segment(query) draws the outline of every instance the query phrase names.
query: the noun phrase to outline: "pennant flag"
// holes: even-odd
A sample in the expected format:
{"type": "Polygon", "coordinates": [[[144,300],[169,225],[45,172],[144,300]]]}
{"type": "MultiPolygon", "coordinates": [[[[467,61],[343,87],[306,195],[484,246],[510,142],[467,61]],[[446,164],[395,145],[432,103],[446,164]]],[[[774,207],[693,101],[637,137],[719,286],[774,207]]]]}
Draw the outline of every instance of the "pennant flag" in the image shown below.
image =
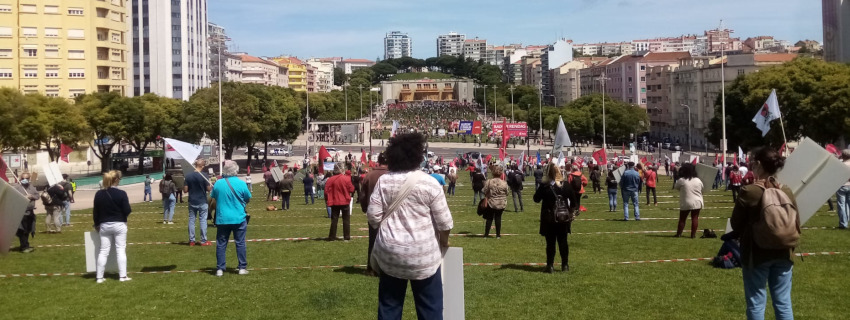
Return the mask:
{"type": "Polygon", "coordinates": [[[73,152],[73,148],[70,147],[64,144],[60,144],[60,159],[65,162],[69,164],[69,159],[68,155],[72,152],[73,152]]]}
{"type": "Polygon", "coordinates": [[[166,157],[174,159],[183,159],[192,164],[198,157],[201,153],[203,147],[175,139],[165,138],[163,139],[167,144],[166,157]]]}
{"type": "Polygon", "coordinates": [[[693,163],[691,164],[695,164],[693,165],[697,164],[698,161],[698,157],[694,156],[691,162],[693,163]]]}
{"type": "Polygon", "coordinates": [[[521,171],[525,164],[525,151],[522,151],[519,157],[519,163],[518,167],[519,167],[521,171]]]}
{"type": "MultiPolygon", "coordinates": [[[[8,253],[21,221],[25,213],[29,200],[5,181],[0,181],[0,254],[4,255],[8,253]]],[[[2,158],[0,158],[0,163],[2,163],[2,158]]]]}
{"type": "Polygon", "coordinates": [[[554,144],[554,148],[560,148],[563,146],[572,146],[571,141],[561,116],[559,116],[559,120],[558,125],[556,131],[556,136],[554,144]]]}
{"type": "Polygon", "coordinates": [[[742,150],[740,146],[739,145],[739,150],[738,155],[739,159],[745,163],[747,163],[744,152],[742,150]]]}
{"type": "Polygon", "coordinates": [[[783,155],[786,147],[786,143],[783,143],[779,150],[779,154],[782,155],[783,155]]]}
{"type": "Polygon", "coordinates": [[[565,161],[563,152],[561,151],[560,150],[557,160],[557,164],[558,166],[562,166],[565,165],[565,161]]]}
{"type": "Polygon", "coordinates": [[[767,100],[759,111],[752,120],[756,125],[759,130],[761,130],[763,138],[767,134],[770,129],[770,122],[781,117],[778,101],[775,88],[771,93],[767,100]]]}
{"type": "Polygon", "coordinates": [[[625,145],[623,142],[622,149],[622,155],[625,156],[626,154],[625,149],[625,145]]]}
{"type": "Polygon", "coordinates": [[[3,159],[4,158],[0,157],[0,179],[5,180],[3,181],[9,182],[9,180],[7,174],[8,167],[6,163],[3,159]]]}
{"type": "Polygon", "coordinates": [[[319,150],[318,155],[318,164],[319,164],[318,168],[318,172],[323,174],[325,169],[324,162],[326,159],[331,157],[330,153],[328,152],[326,148],[322,145],[319,150]]]}
{"type": "MultiPolygon", "coordinates": [[[[839,156],[841,155],[841,151],[836,147],[832,144],[827,144],[825,148],[829,153],[839,156]]],[[[783,144],[783,149],[785,146],[785,144],[783,144]]],[[[781,155],[781,150],[780,153],[781,155]]]]}

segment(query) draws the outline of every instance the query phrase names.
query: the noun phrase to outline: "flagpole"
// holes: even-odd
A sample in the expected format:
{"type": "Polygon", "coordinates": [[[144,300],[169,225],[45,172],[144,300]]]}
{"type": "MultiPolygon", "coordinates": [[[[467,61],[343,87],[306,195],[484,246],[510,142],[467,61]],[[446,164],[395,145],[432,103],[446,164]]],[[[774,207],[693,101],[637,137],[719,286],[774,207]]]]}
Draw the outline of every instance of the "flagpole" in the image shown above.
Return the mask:
{"type": "MultiPolygon", "coordinates": [[[[779,114],[780,125],[783,137],[784,144],[786,147],[784,151],[783,149],[783,153],[787,153],[788,148],[786,135],[784,127],[784,123],[782,115],[781,108],[779,114]]],[[[779,108],[778,101],[778,94],[777,97],[777,108],[779,108]]],[[[772,89],[774,93],[775,93],[775,89],[772,89]]]]}

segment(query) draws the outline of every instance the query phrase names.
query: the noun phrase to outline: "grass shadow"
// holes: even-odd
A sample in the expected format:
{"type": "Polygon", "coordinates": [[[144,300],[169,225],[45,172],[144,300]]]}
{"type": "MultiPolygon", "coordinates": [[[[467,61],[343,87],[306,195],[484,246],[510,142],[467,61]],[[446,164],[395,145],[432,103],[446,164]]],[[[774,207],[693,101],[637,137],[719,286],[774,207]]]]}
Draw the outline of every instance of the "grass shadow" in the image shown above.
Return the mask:
{"type": "MultiPolygon", "coordinates": [[[[675,238],[675,233],[667,234],[661,234],[655,233],[657,234],[648,234],[644,235],[647,237],[664,238],[672,238],[670,239],[677,238],[676,236],[675,238]]],[[[684,235],[679,238],[689,238],[689,235],[687,236],[683,234],[684,235]]]]}
{"type": "Polygon", "coordinates": [[[151,266],[143,267],[140,272],[157,272],[170,271],[176,269],[176,265],[169,265],[165,266],[151,266]]]}
{"type": "Polygon", "coordinates": [[[505,264],[500,266],[500,270],[506,269],[523,271],[530,272],[538,272],[542,273],[544,271],[545,267],[546,266],[535,266],[519,264],[505,264]]]}
{"type": "Polygon", "coordinates": [[[366,269],[365,267],[349,266],[344,266],[344,267],[333,269],[333,272],[337,272],[344,273],[352,275],[363,275],[366,269]]]}

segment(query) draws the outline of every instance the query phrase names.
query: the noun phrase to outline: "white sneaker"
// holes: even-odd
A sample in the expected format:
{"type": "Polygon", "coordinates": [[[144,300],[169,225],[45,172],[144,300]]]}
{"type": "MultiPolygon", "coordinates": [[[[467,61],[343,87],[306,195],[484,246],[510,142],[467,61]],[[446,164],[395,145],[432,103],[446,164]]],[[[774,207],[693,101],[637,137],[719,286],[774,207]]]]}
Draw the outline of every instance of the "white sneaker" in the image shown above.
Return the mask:
{"type": "Polygon", "coordinates": [[[164,220],[162,223],[163,224],[168,224],[168,222],[164,220]]]}
{"type": "Polygon", "coordinates": [[[249,274],[249,271],[245,269],[239,269],[238,274],[241,275],[245,275],[249,274]]]}
{"type": "Polygon", "coordinates": [[[133,279],[128,277],[127,277],[123,277],[119,279],[122,282],[130,281],[133,279]]]}
{"type": "Polygon", "coordinates": [[[98,278],[97,280],[96,278],[96,283],[101,284],[99,283],[104,283],[106,279],[104,278],[98,278]]]}
{"type": "Polygon", "coordinates": [[[169,221],[168,224],[170,225],[174,224],[173,221],[169,221]]]}
{"type": "Polygon", "coordinates": [[[216,275],[218,277],[224,276],[223,275],[223,270],[216,270],[215,276],[216,275]]]}

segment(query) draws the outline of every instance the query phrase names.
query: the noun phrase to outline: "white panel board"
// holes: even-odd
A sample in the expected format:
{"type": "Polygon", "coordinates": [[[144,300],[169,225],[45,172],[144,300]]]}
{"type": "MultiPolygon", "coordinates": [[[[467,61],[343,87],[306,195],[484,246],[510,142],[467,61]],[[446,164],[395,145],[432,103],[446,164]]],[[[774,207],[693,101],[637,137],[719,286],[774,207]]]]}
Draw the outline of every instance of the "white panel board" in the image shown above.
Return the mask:
{"type": "Polygon", "coordinates": [[[21,222],[27,206],[29,202],[27,198],[2,179],[0,179],[0,253],[4,254],[8,253],[12,243],[16,237],[17,229],[21,222]]]}
{"type": "Polygon", "coordinates": [[[703,190],[702,188],[703,193],[709,192],[719,169],[714,167],[713,167],[699,163],[695,165],[696,169],[697,176],[703,184],[703,190]]]}
{"type": "MultiPolygon", "coordinates": [[[[97,257],[100,251],[100,237],[98,232],[94,231],[95,232],[85,232],[84,235],[85,246],[86,268],[86,272],[96,272],[96,265],[97,257]]],[[[117,254],[114,246],[111,246],[109,255],[105,269],[106,272],[118,273],[117,260],[117,254]]]]}
{"type": "Polygon", "coordinates": [[[784,169],[777,173],[777,180],[781,183],[789,186],[796,198],[801,225],[805,224],[832,194],[850,178],[850,169],[834,156],[810,139],[804,139],[786,160],[784,169]]]}
{"type": "Polygon", "coordinates": [[[281,181],[283,178],[283,173],[280,167],[272,167],[270,170],[272,174],[273,179],[277,182],[281,181]]]}
{"type": "Polygon", "coordinates": [[[443,255],[443,261],[441,269],[442,274],[444,307],[443,312],[443,318],[449,320],[460,320],[465,319],[464,277],[463,266],[463,249],[459,247],[449,247],[443,255]]]}

